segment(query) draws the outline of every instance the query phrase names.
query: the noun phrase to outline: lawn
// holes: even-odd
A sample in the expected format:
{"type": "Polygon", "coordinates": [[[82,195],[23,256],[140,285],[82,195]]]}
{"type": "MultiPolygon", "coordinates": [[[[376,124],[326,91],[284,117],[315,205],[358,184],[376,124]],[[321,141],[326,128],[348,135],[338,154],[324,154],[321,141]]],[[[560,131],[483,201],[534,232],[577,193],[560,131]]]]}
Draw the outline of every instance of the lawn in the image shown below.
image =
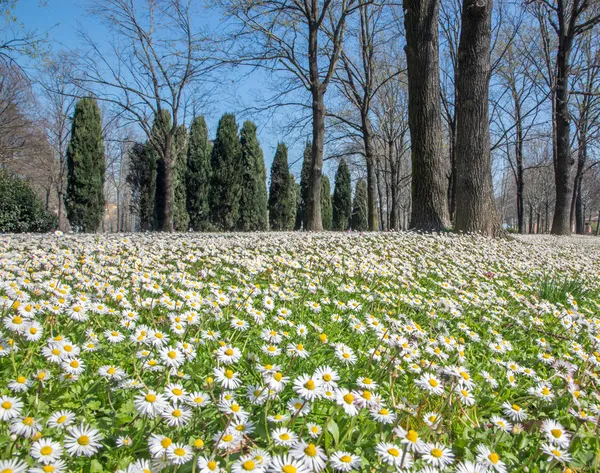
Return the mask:
{"type": "Polygon", "coordinates": [[[262,234],[11,235],[0,236],[0,290],[2,318],[0,333],[0,473],[199,472],[385,472],[392,471],[481,473],[569,471],[590,472],[599,469],[600,354],[600,240],[592,238],[528,238],[491,240],[455,235],[266,233],[262,234]]]}

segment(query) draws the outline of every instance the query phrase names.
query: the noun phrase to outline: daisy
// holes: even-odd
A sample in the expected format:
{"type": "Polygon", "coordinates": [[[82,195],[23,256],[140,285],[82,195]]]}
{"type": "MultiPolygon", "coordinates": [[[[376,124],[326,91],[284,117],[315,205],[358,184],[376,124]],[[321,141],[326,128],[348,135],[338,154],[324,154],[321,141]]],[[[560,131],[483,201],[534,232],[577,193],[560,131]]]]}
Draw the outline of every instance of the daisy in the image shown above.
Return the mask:
{"type": "Polygon", "coordinates": [[[19,416],[23,407],[23,402],[19,399],[14,397],[8,396],[0,396],[0,420],[5,421],[10,420],[19,416]]]}
{"type": "Polygon", "coordinates": [[[356,397],[346,389],[342,388],[335,391],[336,399],[337,404],[342,406],[346,414],[346,415],[353,416],[357,415],[359,411],[355,403],[356,397]]]}
{"type": "Polygon", "coordinates": [[[239,378],[239,374],[230,369],[216,368],[213,371],[217,381],[226,389],[236,389],[241,386],[242,382],[239,378]]]}
{"type": "Polygon", "coordinates": [[[167,423],[170,427],[181,427],[186,425],[192,416],[192,411],[183,407],[175,407],[169,406],[162,411],[161,416],[166,419],[167,423]]]}
{"type": "Polygon", "coordinates": [[[75,456],[92,456],[97,452],[101,445],[102,435],[94,428],[86,426],[82,423],[79,427],[74,426],[69,429],[69,434],[64,441],[65,447],[68,453],[75,456]]]}
{"type": "Polygon", "coordinates": [[[216,460],[211,458],[211,459],[207,458],[203,456],[200,456],[197,461],[197,464],[199,469],[199,473],[211,473],[220,471],[220,467],[216,460]]]}
{"type": "Polygon", "coordinates": [[[307,400],[312,401],[321,397],[322,393],[322,386],[321,381],[317,378],[313,379],[310,375],[305,374],[297,378],[294,382],[294,391],[302,398],[307,400]]]}
{"type": "Polygon", "coordinates": [[[236,347],[226,346],[220,347],[217,351],[217,358],[219,362],[227,365],[230,364],[235,363],[239,361],[242,355],[240,349],[236,347]]]}
{"type": "Polygon", "coordinates": [[[19,459],[13,459],[9,460],[0,460],[0,472],[17,473],[24,473],[28,470],[28,465],[19,459]]]}
{"type": "Polygon", "coordinates": [[[396,414],[385,407],[375,408],[370,411],[373,418],[378,422],[385,424],[390,424],[394,423],[396,418],[396,414]]]}
{"type": "Polygon", "coordinates": [[[317,473],[325,469],[328,457],[327,456],[322,448],[312,443],[308,444],[304,441],[300,441],[294,444],[290,450],[290,455],[295,459],[303,461],[306,467],[310,470],[317,473]]]}
{"type": "Polygon", "coordinates": [[[308,435],[312,438],[317,438],[321,435],[322,429],[318,424],[308,422],[306,425],[308,435]]]}
{"type": "Polygon", "coordinates": [[[505,432],[510,432],[512,429],[512,424],[501,417],[499,416],[492,416],[490,420],[491,423],[496,427],[501,430],[505,432]]]}
{"type": "Polygon", "coordinates": [[[192,459],[193,455],[192,448],[186,445],[179,443],[173,443],[167,451],[167,458],[175,465],[182,465],[188,462],[192,459]]]}
{"type": "Polygon", "coordinates": [[[49,439],[40,439],[32,444],[30,451],[30,455],[39,462],[44,464],[55,463],[61,456],[63,449],[60,444],[49,439]]]}
{"type": "Polygon", "coordinates": [[[169,383],[165,388],[165,395],[168,399],[170,401],[176,404],[185,402],[186,398],[187,398],[187,394],[184,390],[182,385],[177,383],[169,383]]]}
{"type": "Polygon", "coordinates": [[[410,430],[406,431],[401,427],[396,427],[393,432],[401,439],[401,443],[407,447],[408,451],[422,453],[425,448],[425,442],[423,441],[415,430],[410,430]]]}
{"type": "Polygon", "coordinates": [[[413,463],[412,455],[392,443],[380,442],[375,449],[382,462],[388,465],[394,466],[397,470],[410,468],[413,463]]]}
{"type": "Polygon", "coordinates": [[[506,473],[506,468],[505,464],[501,460],[500,456],[496,452],[492,452],[488,447],[480,443],[477,447],[477,452],[476,461],[489,471],[490,469],[494,470],[498,473],[506,473]]]}
{"type": "MultiPolygon", "coordinates": [[[[11,381],[8,385],[8,387],[11,391],[19,393],[22,392],[27,392],[29,388],[33,385],[33,381],[23,376],[18,376],[16,379],[11,381]]],[[[0,399],[0,406],[2,402],[0,399]]],[[[0,417],[1,419],[1,414],[0,417]]]]}
{"type": "Polygon", "coordinates": [[[542,447],[543,452],[549,456],[548,461],[556,460],[562,463],[570,462],[572,459],[570,455],[567,451],[560,447],[548,444],[544,444],[542,447]]]}
{"type": "Polygon", "coordinates": [[[338,451],[331,455],[329,463],[332,468],[337,471],[344,472],[348,472],[355,469],[358,469],[361,463],[360,457],[351,453],[343,451],[338,451]]]}
{"type": "Polygon", "coordinates": [[[186,398],[187,404],[193,408],[200,408],[205,406],[209,401],[209,395],[201,391],[197,391],[188,394],[186,398]]]}
{"type": "Polygon", "coordinates": [[[271,437],[276,445],[279,446],[289,447],[293,445],[297,441],[298,437],[294,432],[289,429],[285,428],[275,429],[271,434],[271,437]]]}
{"type": "Polygon", "coordinates": [[[320,367],[314,372],[314,377],[322,382],[324,388],[332,390],[337,387],[337,381],[339,381],[340,377],[335,370],[328,366],[320,367]]]}
{"type": "Polygon", "coordinates": [[[162,361],[165,365],[170,367],[177,368],[181,366],[185,361],[185,356],[178,348],[166,346],[161,348],[159,352],[159,356],[162,361]]]}
{"type": "Polygon", "coordinates": [[[288,455],[280,455],[273,457],[269,465],[268,470],[269,473],[309,473],[310,471],[301,460],[294,459],[294,458],[288,455]]]}
{"type": "Polygon", "coordinates": [[[486,473],[486,468],[482,465],[478,463],[474,463],[470,461],[465,461],[458,464],[456,469],[456,473],[486,473]]]}
{"type": "Polygon", "coordinates": [[[77,376],[85,371],[85,364],[82,359],[72,358],[73,359],[68,359],[62,362],[61,365],[62,369],[68,374],[77,376]]]}
{"type": "Polygon", "coordinates": [[[281,372],[275,372],[272,376],[262,375],[268,378],[268,385],[269,389],[277,393],[283,391],[283,390],[290,379],[288,376],[284,376],[281,372]]]}
{"type": "Polygon", "coordinates": [[[156,457],[165,456],[168,450],[171,446],[173,444],[173,440],[169,437],[161,435],[152,434],[148,440],[149,450],[151,455],[156,458],[156,457]]]}
{"type": "Polygon", "coordinates": [[[153,418],[161,414],[164,409],[168,407],[168,402],[165,396],[149,390],[148,392],[137,395],[134,399],[134,403],[135,407],[141,415],[153,418]]]}
{"type": "Polygon", "coordinates": [[[429,427],[434,428],[438,425],[442,418],[440,415],[434,412],[428,412],[423,415],[423,418],[425,422],[429,427]]]}
{"type": "Polygon", "coordinates": [[[438,395],[442,395],[444,391],[443,386],[440,380],[434,375],[430,373],[424,373],[419,379],[415,381],[415,384],[424,390],[433,394],[438,395]]]}
{"type": "MultiPolygon", "coordinates": [[[[64,461],[59,459],[55,462],[51,464],[43,465],[39,466],[35,466],[29,469],[29,473],[65,473],[67,470],[67,466],[64,461]]],[[[1,467],[1,461],[0,463],[0,469],[1,467]]],[[[14,469],[13,472],[17,472],[14,469]]]]}
{"type": "Polygon", "coordinates": [[[232,473],[240,473],[251,472],[262,473],[264,470],[264,466],[256,461],[253,455],[245,455],[241,457],[232,465],[231,470],[232,473]]]}
{"type": "Polygon", "coordinates": [[[455,391],[458,395],[461,403],[466,406],[471,406],[475,404],[475,399],[471,392],[467,389],[466,390],[466,386],[465,386],[460,385],[456,386],[455,391]]]}
{"type": "Polygon", "coordinates": [[[516,404],[512,404],[506,400],[502,405],[503,411],[505,415],[514,421],[522,421],[527,418],[527,414],[525,410],[516,404]]]}
{"type": "Polygon", "coordinates": [[[48,420],[47,425],[50,428],[64,429],[71,425],[75,418],[75,414],[73,412],[66,410],[62,410],[52,414],[48,420]]]}
{"type": "Polygon", "coordinates": [[[376,390],[377,386],[378,386],[377,383],[370,378],[366,377],[359,377],[357,380],[357,385],[363,389],[376,390]]]}
{"type": "Polygon", "coordinates": [[[557,445],[564,448],[568,448],[570,441],[570,434],[565,430],[561,424],[553,420],[549,419],[543,422],[541,429],[545,435],[548,440],[553,444],[557,445]]]}
{"type": "Polygon", "coordinates": [[[442,469],[454,462],[454,455],[450,449],[438,443],[433,443],[431,444],[426,444],[424,450],[423,459],[428,463],[434,466],[442,469]]]}
{"type": "Polygon", "coordinates": [[[11,419],[10,432],[16,435],[25,437],[30,438],[36,434],[41,431],[41,427],[35,418],[27,416],[29,417],[18,417],[11,419]]]}

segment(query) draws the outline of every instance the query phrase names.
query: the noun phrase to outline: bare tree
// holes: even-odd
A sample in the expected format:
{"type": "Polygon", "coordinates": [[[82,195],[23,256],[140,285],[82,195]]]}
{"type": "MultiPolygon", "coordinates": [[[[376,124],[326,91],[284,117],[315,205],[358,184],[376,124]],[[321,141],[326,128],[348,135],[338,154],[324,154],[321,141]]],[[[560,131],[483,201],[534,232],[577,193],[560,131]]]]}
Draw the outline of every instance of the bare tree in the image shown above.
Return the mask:
{"type": "Polygon", "coordinates": [[[475,232],[494,236],[499,229],[499,222],[496,213],[491,171],[489,115],[489,88],[491,69],[490,63],[492,0],[465,0],[463,4],[461,34],[458,51],[458,67],[456,83],[457,156],[456,229],[465,232],[475,232]]]}
{"type": "Polygon", "coordinates": [[[412,155],[412,202],[411,227],[422,230],[438,231],[450,226],[447,190],[447,161],[443,153],[439,70],[438,29],[439,0],[403,0],[406,37],[406,47],[409,93],[409,105],[408,109],[412,155]]]}
{"type": "Polygon", "coordinates": [[[265,0],[258,2],[247,0],[219,0],[219,4],[225,9],[227,15],[237,23],[238,29],[233,38],[237,45],[229,57],[237,63],[248,64],[286,73],[291,79],[280,95],[294,94],[301,90],[309,93],[312,122],[312,152],[307,204],[307,230],[322,231],[320,202],[321,182],[325,136],[325,119],[326,115],[325,96],[341,57],[348,16],[358,9],[358,0],[265,0]]]}
{"type": "Polygon", "coordinates": [[[80,55],[75,77],[76,84],[86,93],[95,95],[98,99],[110,104],[130,122],[136,123],[145,133],[150,143],[155,149],[164,167],[164,206],[161,231],[173,231],[174,182],[174,168],[176,156],[172,153],[174,137],[183,117],[187,93],[214,68],[215,63],[210,54],[206,54],[206,39],[193,29],[193,13],[190,0],[146,0],[142,2],[131,0],[107,0],[94,7],[91,13],[109,29],[114,39],[109,41],[109,51],[105,51],[88,35],[83,33],[88,49],[80,55]],[[161,128],[160,133],[152,133],[153,118],[164,116],[165,111],[171,117],[170,124],[158,119],[161,128]]]}

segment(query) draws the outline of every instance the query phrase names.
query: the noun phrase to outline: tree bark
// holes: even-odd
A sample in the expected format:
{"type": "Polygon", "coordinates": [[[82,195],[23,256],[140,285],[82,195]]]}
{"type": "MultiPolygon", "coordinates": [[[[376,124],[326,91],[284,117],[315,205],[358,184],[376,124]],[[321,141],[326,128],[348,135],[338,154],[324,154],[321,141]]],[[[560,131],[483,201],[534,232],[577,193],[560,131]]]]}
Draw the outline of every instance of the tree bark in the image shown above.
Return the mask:
{"type": "Polygon", "coordinates": [[[377,185],[375,163],[375,155],[372,142],[372,127],[368,116],[361,112],[362,120],[362,132],[365,151],[367,170],[367,201],[368,207],[367,211],[368,215],[368,227],[369,231],[379,231],[377,200],[377,185]]]}
{"type": "Polygon", "coordinates": [[[447,162],[444,156],[442,144],[442,124],[440,96],[438,32],[439,0],[403,0],[405,17],[406,43],[405,49],[407,58],[409,101],[408,112],[412,154],[412,196],[411,227],[418,230],[439,231],[450,226],[448,206],[447,183],[447,162]]]}
{"type": "Polygon", "coordinates": [[[172,153],[172,135],[167,132],[164,142],[163,158],[164,166],[164,188],[164,206],[161,226],[160,230],[166,232],[173,232],[174,230],[173,222],[174,204],[174,157],[172,153]]]}
{"type": "Polygon", "coordinates": [[[320,88],[316,88],[312,94],[312,103],[313,123],[312,138],[311,164],[306,211],[307,231],[323,231],[320,200],[322,173],[324,142],[325,114],[324,93],[320,88]]]}
{"type": "Polygon", "coordinates": [[[390,163],[391,177],[391,196],[392,204],[391,202],[390,223],[389,230],[398,230],[399,225],[398,210],[398,183],[397,168],[396,163],[394,159],[393,152],[393,142],[389,140],[388,145],[388,150],[390,163]]]}
{"type": "Polygon", "coordinates": [[[489,117],[488,113],[489,93],[492,0],[465,0],[463,4],[461,33],[458,53],[457,92],[457,172],[456,217],[455,227],[457,231],[480,233],[493,237],[499,230],[500,226],[495,206],[491,171],[489,117]]]}
{"type": "Polygon", "coordinates": [[[565,32],[565,21],[559,21],[559,40],[556,69],[555,110],[556,144],[555,180],[556,194],[555,208],[551,233],[557,235],[567,235],[571,234],[570,217],[570,205],[572,196],[571,179],[571,168],[574,163],[574,159],[571,155],[570,140],[569,84],[570,53],[572,49],[573,37],[565,32]]]}

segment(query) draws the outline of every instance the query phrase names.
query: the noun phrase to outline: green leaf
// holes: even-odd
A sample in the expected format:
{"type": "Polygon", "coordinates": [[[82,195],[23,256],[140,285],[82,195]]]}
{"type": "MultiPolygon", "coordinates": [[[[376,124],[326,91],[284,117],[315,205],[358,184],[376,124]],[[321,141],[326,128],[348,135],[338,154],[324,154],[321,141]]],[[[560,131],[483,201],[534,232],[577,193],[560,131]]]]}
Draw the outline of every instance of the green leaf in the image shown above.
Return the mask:
{"type": "Polygon", "coordinates": [[[103,467],[101,463],[97,460],[96,461],[95,459],[91,461],[90,468],[90,473],[99,473],[103,472],[103,467]]]}
{"type": "Polygon", "coordinates": [[[331,418],[327,425],[327,429],[331,434],[333,438],[335,447],[339,442],[339,428],[337,423],[332,419],[331,418]]]}

